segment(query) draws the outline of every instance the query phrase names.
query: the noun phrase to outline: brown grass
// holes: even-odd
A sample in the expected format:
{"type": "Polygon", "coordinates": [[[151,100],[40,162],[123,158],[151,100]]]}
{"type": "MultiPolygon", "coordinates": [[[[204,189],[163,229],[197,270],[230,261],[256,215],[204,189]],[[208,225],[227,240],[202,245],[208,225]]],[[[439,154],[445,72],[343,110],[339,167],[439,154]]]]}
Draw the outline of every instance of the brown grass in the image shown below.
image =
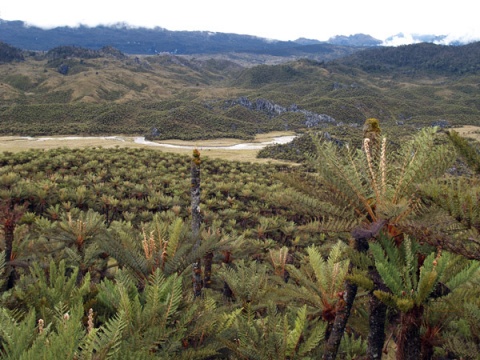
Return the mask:
{"type": "Polygon", "coordinates": [[[467,125],[460,127],[452,129],[459,133],[461,136],[473,139],[477,141],[480,141],[480,127],[478,126],[467,125]]]}
{"type": "MultiPolygon", "coordinates": [[[[33,140],[16,136],[4,136],[0,138],[0,151],[20,152],[30,149],[49,149],[62,147],[71,148],[82,148],[93,147],[112,148],[116,147],[121,148],[128,147],[143,148],[147,148],[159,151],[188,155],[192,153],[192,149],[173,148],[144,145],[135,143],[133,137],[129,136],[118,136],[126,141],[87,137],[78,139],[70,139],[66,140],[64,136],[51,137],[51,140],[40,141],[38,137],[33,140]]],[[[237,150],[215,149],[202,149],[201,155],[206,157],[234,161],[262,163],[286,163],[284,162],[267,159],[257,159],[256,156],[259,150],[237,150]]],[[[229,146],[246,142],[238,139],[219,139],[215,140],[191,141],[171,140],[161,141],[163,143],[186,146],[191,146],[199,148],[213,146],[229,146]]],[[[271,133],[258,135],[253,142],[267,142],[278,136],[292,135],[292,132],[273,132],[271,133]]]]}

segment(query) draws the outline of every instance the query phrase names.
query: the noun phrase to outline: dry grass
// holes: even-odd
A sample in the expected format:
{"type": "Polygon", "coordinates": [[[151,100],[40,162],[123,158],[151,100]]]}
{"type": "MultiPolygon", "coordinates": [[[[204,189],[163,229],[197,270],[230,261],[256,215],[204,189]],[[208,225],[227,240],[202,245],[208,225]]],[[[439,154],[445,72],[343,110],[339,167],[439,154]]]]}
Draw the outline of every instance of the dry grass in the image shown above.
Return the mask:
{"type": "Polygon", "coordinates": [[[478,126],[467,125],[453,129],[461,135],[461,136],[473,139],[477,141],[480,141],[480,127],[478,126]]]}
{"type": "MultiPolygon", "coordinates": [[[[61,137],[63,136],[49,137],[47,141],[42,138],[35,138],[31,139],[15,136],[4,136],[0,138],[0,151],[20,152],[30,149],[49,149],[62,147],[73,148],[82,148],[93,147],[112,148],[116,147],[121,148],[127,147],[144,148],[148,148],[160,151],[187,155],[191,154],[192,150],[184,148],[172,148],[160,146],[153,146],[134,143],[134,137],[128,136],[118,136],[118,139],[95,137],[61,137]]],[[[286,163],[284,162],[267,159],[257,159],[256,156],[259,150],[239,150],[217,149],[203,149],[201,152],[202,156],[233,161],[253,162],[260,163],[286,163]]],[[[238,139],[219,139],[215,140],[191,141],[170,140],[164,141],[161,143],[176,145],[197,147],[198,148],[216,146],[230,146],[246,142],[238,139]]],[[[271,133],[258,135],[253,142],[258,143],[271,141],[274,137],[293,135],[293,132],[273,132],[271,133]]]]}

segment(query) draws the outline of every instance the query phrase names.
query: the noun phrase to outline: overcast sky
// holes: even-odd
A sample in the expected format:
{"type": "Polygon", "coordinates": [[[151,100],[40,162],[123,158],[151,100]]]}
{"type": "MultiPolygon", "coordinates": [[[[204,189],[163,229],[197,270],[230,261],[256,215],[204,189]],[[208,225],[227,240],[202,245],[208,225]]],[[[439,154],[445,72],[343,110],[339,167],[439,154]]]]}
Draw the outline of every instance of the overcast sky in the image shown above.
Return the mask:
{"type": "Polygon", "coordinates": [[[443,1],[439,0],[405,0],[392,2],[387,0],[299,0],[292,1],[272,0],[247,0],[239,1],[217,0],[86,0],[77,1],[53,0],[2,0],[0,7],[0,19],[9,20],[22,20],[33,25],[51,27],[66,25],[75,26],[79,24],[94,26],[100,24],[107,25],[120,22],[125,22],[133,26],[153,27],[158,26],[171,30],[196,30],[245,34],[279,40],[294,40],[301,37],[325,41],[333,35],[350,35],[362,32],[381,40],[400,33],[409,34],[450,35],[452,39],[480,40],[480,24],[476,0],[443,1]]]}

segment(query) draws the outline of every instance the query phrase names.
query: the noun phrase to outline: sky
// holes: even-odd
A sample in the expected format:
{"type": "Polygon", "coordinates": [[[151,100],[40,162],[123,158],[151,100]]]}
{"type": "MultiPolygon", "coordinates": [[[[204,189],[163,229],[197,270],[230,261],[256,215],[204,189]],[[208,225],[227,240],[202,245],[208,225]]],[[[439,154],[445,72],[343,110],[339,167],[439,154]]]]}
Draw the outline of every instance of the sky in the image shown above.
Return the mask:
{"type": "Polygon", "coordinates": [[[386,0],[299,0],[292,1],[272,0],[245,0],[241,1],[213,0],[85,0],[78,1],[51,0],[3,0],[0,5],[0,20],[22,20],[29,24],[48,28],[67,25],[72,26],[85,25],[89,26],[108,25],[122,22],[135,27],[153,27],[158,26],[169,30],[210,31],[252,35],[274,40],[295,40],[302,37],[324,41],[335,35],[351,35],[359,33],[367,34],[382,41],[403,32],[403,37],[395,37],[390,44],[411,42],[410,34],[448,35],[450,40],[462,40],[468,42],[480,40],[480,26],[476,2],[472,0],[405,0],[393,2],[386,0]]]}

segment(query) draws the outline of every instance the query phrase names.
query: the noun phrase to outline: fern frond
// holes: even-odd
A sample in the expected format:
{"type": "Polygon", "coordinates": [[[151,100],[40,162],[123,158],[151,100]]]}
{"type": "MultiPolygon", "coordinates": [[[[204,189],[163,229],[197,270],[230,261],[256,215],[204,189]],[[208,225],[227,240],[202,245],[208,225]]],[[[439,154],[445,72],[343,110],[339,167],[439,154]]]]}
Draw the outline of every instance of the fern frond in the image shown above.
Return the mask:
{"type": "Polygon", "coordinates": [[[335,193],[343,200],[343,204],[347,205],[355,209],[359,213],[368,213],[374,219],[376,219],[375,213],[372,207],[371,199],[373,194],[368,185],[369,181],[365,181],[368,174],[363,170],[368,168],[364,153],[360,151],[350,154],[346,157],[339,155],[338,150],[335,145],[330,142],[326,142],[320,143],[317,138],[316,144],[317,148],[317,153],[316,157],[310,159],[312,164],[319,173],[322,183],[326,185],[329,190],[335,193]],[[357,166],[352,166],[352,163],[357,163],[361,164],[357,166]],[[347,163],[343,159],[349,159],[347,163]],[[356,171],[360,169],[363,171],[356,171]]]}
{"type": "Polygon", "coordinates": [[[182,237],[182,233],[184,225],[183,221],[179,218],[174,221],[174,223],[170,225],[170,229],[169,234],[167,249],[166,248],[168,258],[172,258],[176,252],[180,244],[181,239],[182,237]]]}
{"type": "MultiPolygon", "coordinates": [[[[300,341],[303,333],[304,333],[306,325],[306,321],[307,311],[306,304],[298,310],[293,329],[289,330],[286,340],[286,356],[293,356],[297,350],[300,341]]],[[[288,322],[287,325],[288,327],[288,322]]]]}
{"type": "Polygon", "coordinates": [[[480,267],[480,262],[473,260],[466,260],[462,257],[458,256],[457,257],[463,263],[453,269],[449,268],[445,270],[442,277],[442,281],[446,281],[446,285],[449,289],[454,290],[475,278],[475,276],[478,276],[480,267]]]}
{"type": "Polygon", "coordinates": [[[110,319],[100,328],[96,334],[97,335],[94,341],[94,348],[99,357],[103,359],[114,359],[119,351],[124,334],[124,331],[128,324],[123,311],[119,311],[115,316],[110,319]]]}
{"type": "Polygon", "coordinates": [[[305,232],[314,234],[317,233],[348,233],[362,221],[359,218],[351,219],[325,218],[321,221],[313,221],[305,225],[298,226],[298,229],[305,232]]]}
{"type": "Polygon", "coordinates": [[[182,279],[176,275],[171,275],[168,279],[164,289],[168,291],[166,294],[162,308],[163,308],[163,313],[161,323],[165,326],[177,312],[182,298],[182,279]]]}
{"type": "Polygon", "coordinates": [[[298,352],[298,357],[305,358],[309,354],[315,349],[319,347],[322,340],[324,340],[327,323],[319,321],[313,325],[313,329],[311,330],[306,338],[300,345],[298,352]]]}
{"type": "Polygon", "coordinates": [[[395,191],[392,202],[395,203],[402,198],[407,197],[414,192],[414,184],[428,181],[432,178],[435,178],[443,174],[450,165],[453,159],[451,147],[445,146],[435,146],[434,143],[436,136],[437,129],[432,127],[423,129],[410,140],[404,144],[397,156],[398,159],[403,159],[403,166],[396,172],[395,185],[395,191]]]}
{"type": "Polygon", "coordinates": [[[6,309],[2,307],[0,310],[0,339],[1,348],[0,353],[2,358],[15,360],[21,358],[22,355],[27,352],[33,343],[36,335],[36,315],[35,311],[30,311],[23,320],[18,320],[6,309]]]}
{"type": "Polygon", "coordinates": [[[378,272],[387,286],[391,290],[393,294],[400,295],[404,289],[402,280],[401,275],[395,265],[389,263],[389,258],[385,255],[383,247],[377,243],[372,243],[370,247],[372,253],[375,260],[375,265],[378,272]]]}

